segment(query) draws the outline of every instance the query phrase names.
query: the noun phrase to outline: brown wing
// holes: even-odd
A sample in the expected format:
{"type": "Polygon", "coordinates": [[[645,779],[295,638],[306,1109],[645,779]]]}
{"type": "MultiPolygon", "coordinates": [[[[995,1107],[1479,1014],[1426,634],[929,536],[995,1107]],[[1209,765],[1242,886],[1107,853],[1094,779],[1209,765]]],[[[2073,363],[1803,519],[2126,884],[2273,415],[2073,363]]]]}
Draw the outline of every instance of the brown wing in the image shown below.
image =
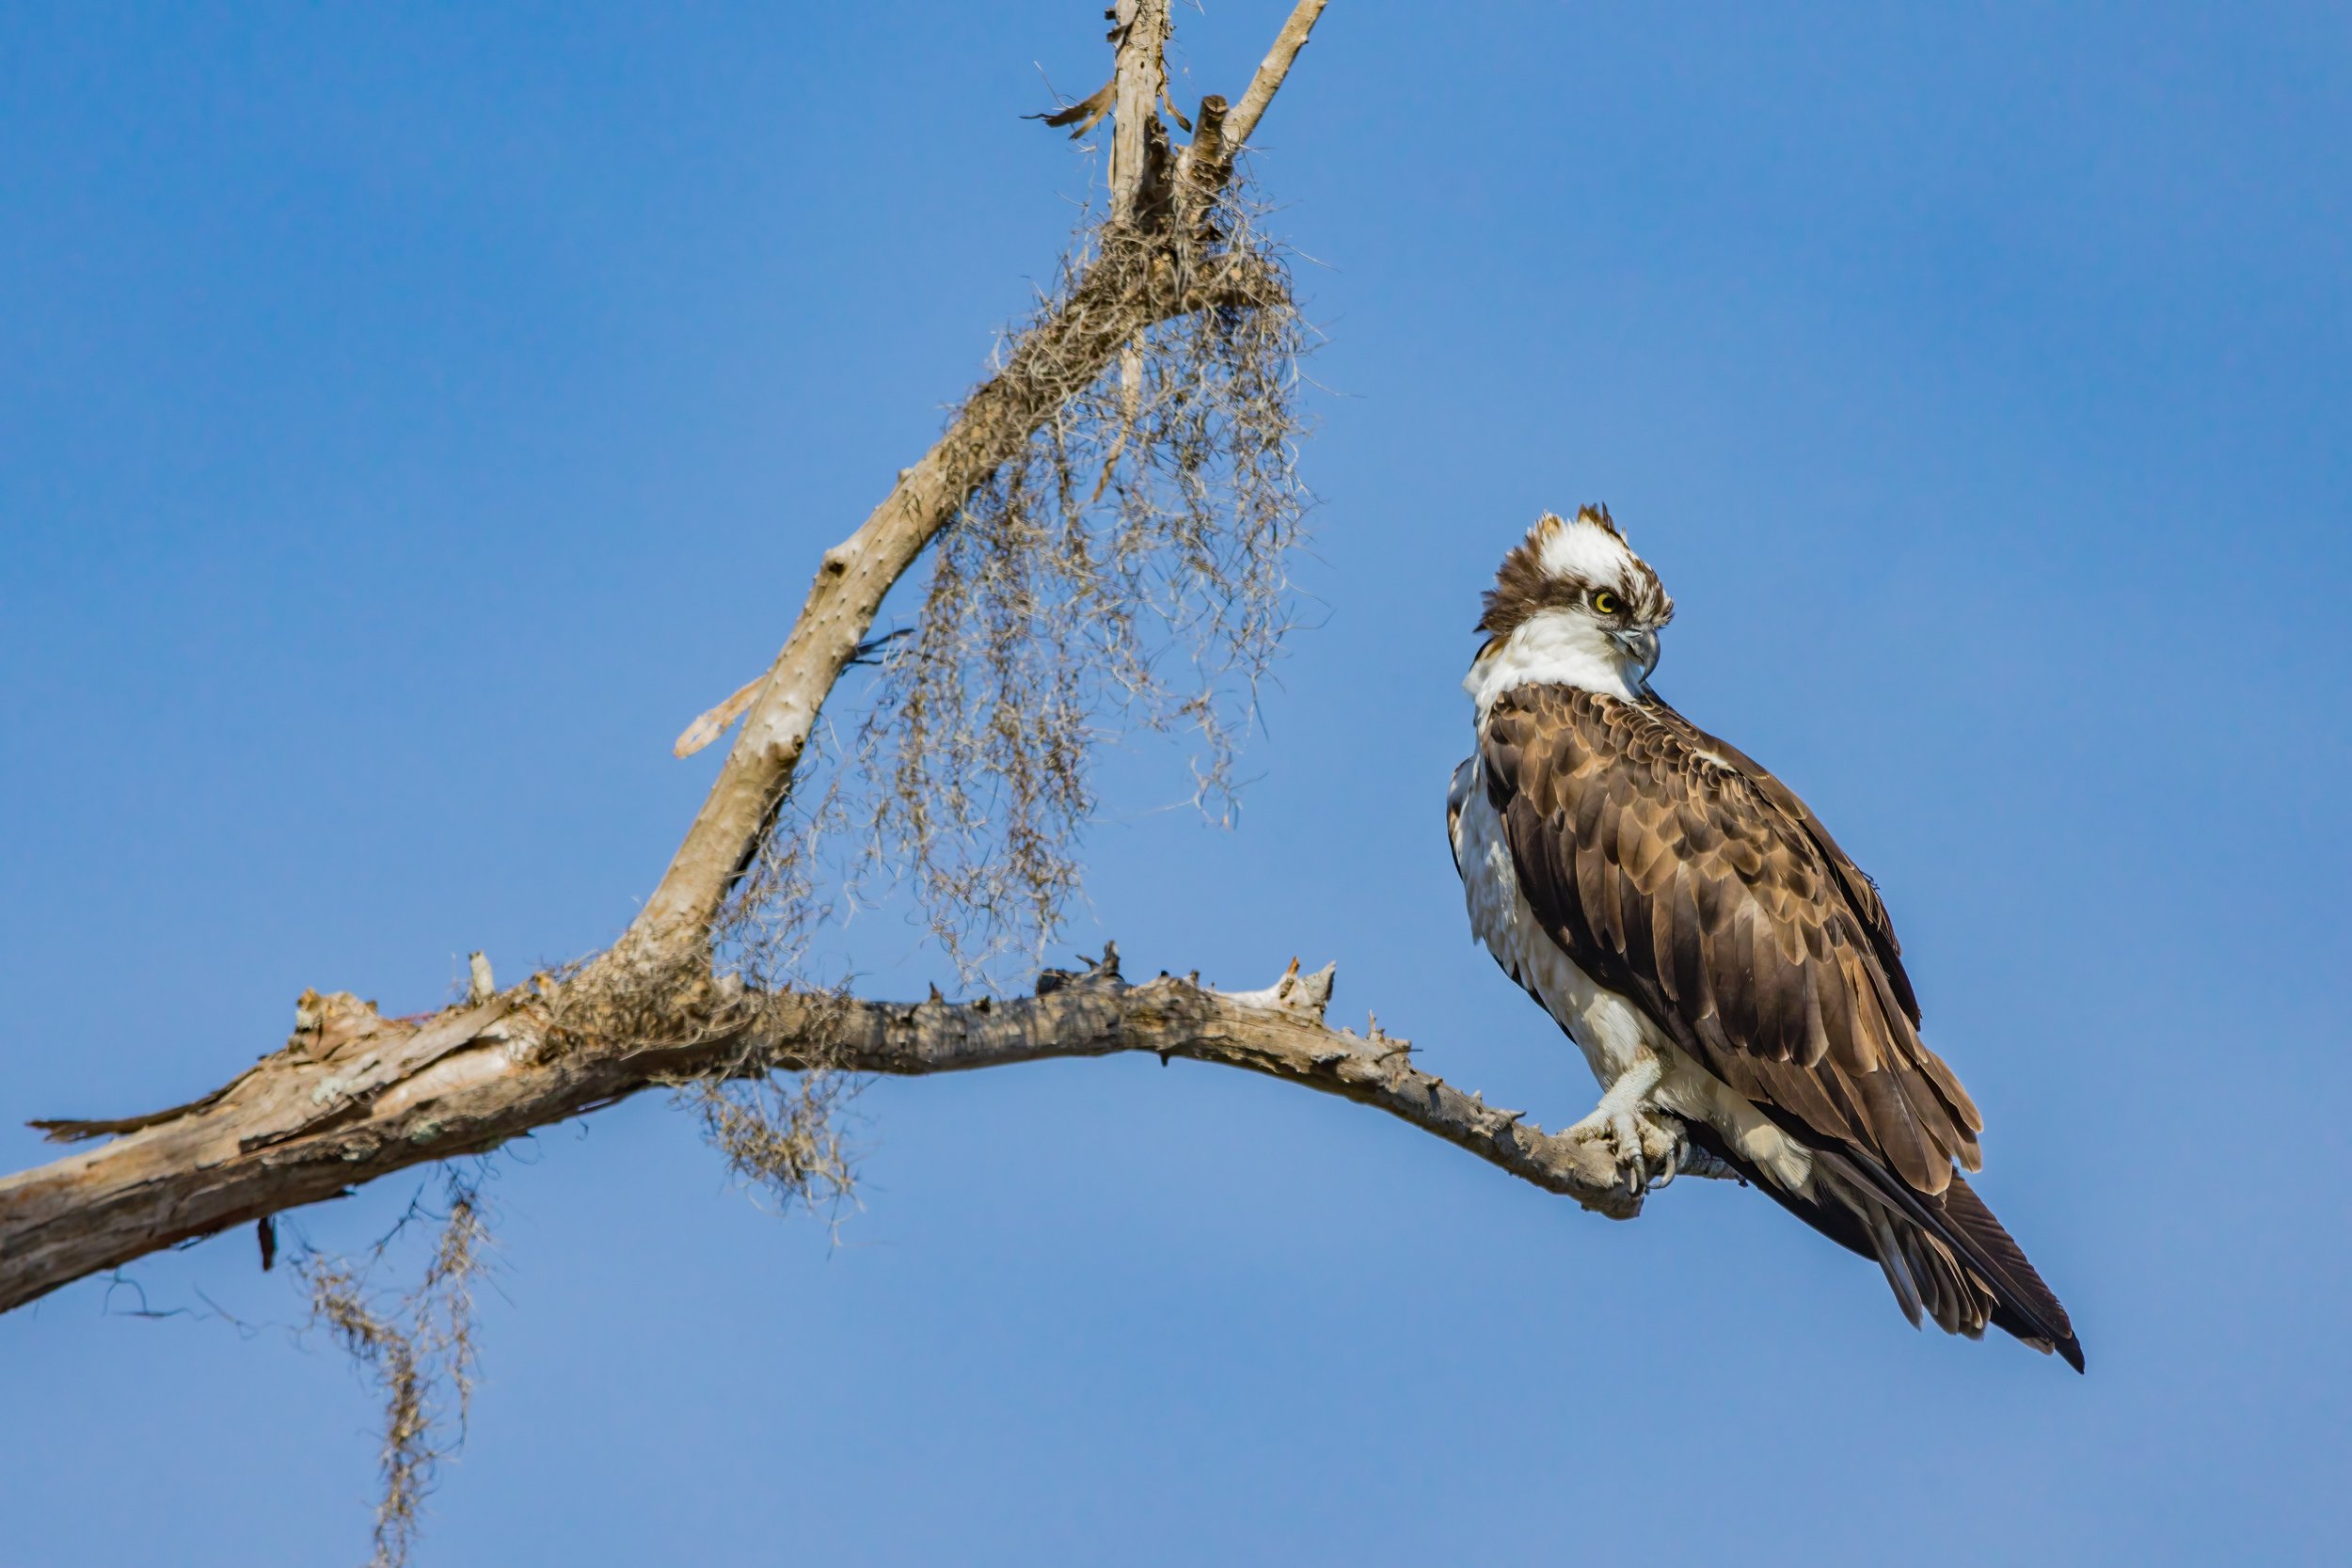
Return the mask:
{"type": "Polygon", "coordinates": [[[1800,825],[1823,856],[1848,903],[1867,932],[1899,1005],[1915,1029],[1921,1023],[1921,1012],[1912,985],[1900,960],[1901,947],[1875,882],[1847,855],[1802,800],[1777,778],[1735,747],[1697,728],[1661,700],[1651,699],[1661,720],[1682,732],[1700,751],[1721,755],[1745,773],[1779,813],[1800,825]]]}
{"type": "Polygon", "coordinates": [[[1732,1088],[1820,1138],[1839,1139],[1873,1156],[1917,1193],[1943,1194],[1955,1162],[1975,1170],[1981,1118],[1949,1069],[1919,1040],[1916,1004],[1878,893],[1785,784],[1661,705],[1632,705],[1563,686],[1521,687],[1495,704],[1482,745],[1489,793],[1503,820],[1523,892],[1546,931],[1597,982],[1630,997],[1732,1088]]]}

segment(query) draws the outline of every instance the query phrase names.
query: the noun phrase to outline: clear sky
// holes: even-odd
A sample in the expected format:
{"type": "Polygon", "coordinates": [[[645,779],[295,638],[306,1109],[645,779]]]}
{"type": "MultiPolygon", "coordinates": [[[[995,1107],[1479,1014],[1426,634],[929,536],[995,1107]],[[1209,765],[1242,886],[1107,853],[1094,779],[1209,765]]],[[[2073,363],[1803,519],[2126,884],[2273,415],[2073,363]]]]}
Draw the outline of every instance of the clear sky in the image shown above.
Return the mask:
{"type": "MultiPolygon", "coordinates": [[[[1613,1226],[1363,1109],[1208,1067],[1118,1059],[872,1086],[857,1104],[865,1206],[839,1228],[762,1213],[659,1097],[544,1133],[494,1163],[500,1261],[471,1441],[434,1501],[422,1562],[1421,1563],[1468,1560],[2339,1562],[2347,1506],[2347,729],[2352,713],[2352,23],[2340,6],[1425,6],[1336,0],[1259,139],[1317,324],[1311,617],[1270,695],[1234,832],[1175,811],[1180,764],[1138,756],[1090,836],[1091,907],[1064,949],[1118,938],[1132,968],[1263,985],[1293,954],[1341,966],[1336,1015],[1411,1036],[1435,1069],[1558,1127],[1596,1092],[1572,1049],[1470,942],[1440,833],[1478,590],[1536,512],[1605,499],[1679,601],[1660,689],[1802,790],[1887,890],[1937,1044],[1987,1112],[1985,1193],[2074,1310],[2090,1369],[1908,1329],[1874,1271],[1732,1185],[1686,1182],[1613,1226]]],[[[305,986],[432,1007],[480,946],[509,974],[604,943],[651,886],[713,770],[667,744],[779,643],[815,562],[916,454],[1052,264],[1091,166],[1024,115],[1105,74],[1096,4],[957,6],[8,6],[0,17],[0,1116],[125,1114],[208,1089],[281,1039],[305,986]]],[[[374,1480],[372,1396],[239,1231],[0,1319],[0,1554],[20,1564],[330,1562],[362,1558],[374,1480]]],[[[1179,101],[1240,88],[1284,8],[1261,0],[1180,11],[1179,101]]],[[[854,932],[867,990],[917,996],[938,965],[888,917],[854,932]]],[[[319,1246],[364,1245],[414,1190],[403,1183],[297,1217],[319,1246]]],[[[50,1152],[20,1127],[0,1135],[10,1166],[50,1152]]]]}

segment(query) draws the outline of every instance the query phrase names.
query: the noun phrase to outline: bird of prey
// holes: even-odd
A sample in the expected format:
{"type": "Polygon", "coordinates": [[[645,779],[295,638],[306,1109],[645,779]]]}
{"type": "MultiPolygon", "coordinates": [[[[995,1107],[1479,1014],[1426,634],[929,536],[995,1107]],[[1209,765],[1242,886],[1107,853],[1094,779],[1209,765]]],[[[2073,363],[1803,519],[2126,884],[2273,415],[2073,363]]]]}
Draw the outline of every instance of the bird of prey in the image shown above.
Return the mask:
{"type": "Polygon", "coordinates": [[[1951,1069],[1920,1038],[1920,1010],[1879,891],[1791,790],[1736,748],[1694,727],[1649,687],[1673,604],[1651,567],[1632,552],[1605,508],[1585,508],[1572,520],[1546,515],[1505,557],[1476,627],[1486,636],[1464,683],[1476,710],[1476,752],[1456,769],[1448,800],[1449,832],[1474,934],[1579,1046],[1604,1089],[1597,1109],[1567,1134],[1604,1146],[1632,1193],[1669,1180],[1693,1147],[1723,1162],[1821,1233],[1878,1263],[1907,1318],[1977,1338],[1990,1323],[2081,1370],[2083,1355],[2065,1309],[1957,1168],[1979,1169],[1981,1116],[1951,1069]]]}

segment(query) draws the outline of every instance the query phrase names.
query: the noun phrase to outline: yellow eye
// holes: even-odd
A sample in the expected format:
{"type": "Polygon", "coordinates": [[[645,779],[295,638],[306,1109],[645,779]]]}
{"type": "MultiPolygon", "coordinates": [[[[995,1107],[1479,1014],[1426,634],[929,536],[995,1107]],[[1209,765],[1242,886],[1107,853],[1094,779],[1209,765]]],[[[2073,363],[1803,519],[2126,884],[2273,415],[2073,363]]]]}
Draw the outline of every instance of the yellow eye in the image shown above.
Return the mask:
{"type": "Polygon", "coordinates": [[[1593,595],[1591,603],[1595,611],[1604,615],[1615,613],[1619,607],[1619,602],[1615,595],[1606,591],[1597,591],[1593,595]]]}

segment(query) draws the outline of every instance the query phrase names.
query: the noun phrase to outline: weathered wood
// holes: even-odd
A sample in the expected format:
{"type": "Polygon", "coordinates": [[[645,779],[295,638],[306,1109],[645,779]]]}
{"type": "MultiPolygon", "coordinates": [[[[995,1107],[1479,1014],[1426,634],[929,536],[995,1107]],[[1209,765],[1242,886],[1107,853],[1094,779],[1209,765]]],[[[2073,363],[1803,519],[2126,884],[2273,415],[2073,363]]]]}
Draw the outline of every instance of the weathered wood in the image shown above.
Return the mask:
{"type": "MultiPolygon", "coordinates": [[[[1225,994],[1168,976],[1129,987],[1110,954],[1084,975],[1045,975],[1039,997],[1005,1002],[898,1004],[786,994],[723,996],[705,1030],[682,1043],[645,1045],[577,1037],[560,987],[523,988],[422,1021],[389,1021],[352,996],[304,997],[294,1039],[213,1100],[0,1182],[0,1311],[180,1241],[222,1231],[427,1162],[475,1152],[647,1089],[705,1076],[825,1068],[912,1077],[1049,1059],[1140,1052],[1235,1067],[1368,1104],[1471,1152],[1516,1177],[1618,1218],[1639,1212],[1604,1147],[1547,1133],[1415,1068],[1406,1040],[1329,1029],[1321,1017],[1330,977],[1290,974],[1264,991],[1225,994]]],[[[103,1136],[119,1122],[50,1123],[54,1137],[103,1136]]]]}
{"type": "Polygon", "coordinates": [[[110,1140],[0,1181],[0,1310],[168,1244],[256,1221],[421,1163],[481,1150],[649,1087],[701,1077],[812,1067],[911,1075],[1132,1050],[1215,1062],[1284,1079],[1375,1106],[1587,1207],[1624,1216],[1639,1206],[1595,1147],[1548,1136],[1412,1068],[1403,1042],[1327,1030],[1320,1018],[1329,981],[1290,974],[1267,991],[1225,996],[1168,978],[1131,989],[1109,962],[1020,1003],[914,1006],[729,991],[707,977],[711,923],[787,791],[822,703],[866,637],[883,597],[972,496],[1062,404],[1089,388],[1147,326],[1187,311],[1270,303],[1274,280],[1237,257],[1202,267],[1189,226],[1165,222],[1170,190],[1212,200],[1325,7],[1300,0],[1238,104],[1206,102],[1186,161],[1171,160],[1157,106],[1166,97],[1167,0],[1119,0],[1112,224],[1090,268],[964,404],[939,443],[905,471],[858,531],[825,553],[799,619],[769,673],[704,720],[709,725],[748,705],[743,729],[662,881],[620,942],[562,984],[546,980],[501,993],[480,954],[470,965],[468,1004],[425,1020],[386,1020],[351,996],[305,994],[288,1044],[205,1098],[144,1117],[43,1124],[56,1138],[110,1140]]]}
{"type": "Polygon", "coordinates": [[[1116,63],[1113,84],[1113,135],[1108,175],[1111,224],[1133,229],[1158,205],[1165,184],[1168,151],[1165,132],[1158,117],[1158,105],[1166,95],[1165,51],[1171,30],[1168,0],[1119,0],[1113,10],[1116,63]]]}
{"type": "MultiPolygon", "coordinates": [[[[1229,167],[1232,155],[1247,144],[1304,47],[1327,0],[1299,0],[1255,72],[1245,93],[1226,116],[1220,137],[1200,150],[1216,152],[1229,167]]],[[[1182,165],[1194,161],[1190,148],[1180,165],[1180,177],[1192,177],[1196,171],[1182,165]]]]}
{"type": "MultiPolygon", "coordinates": [[[[738,738],[679,850],[616,951],[616,958],[638,967],[686,963],[699,957],[710,922],[754,851],[790,784],[821,705],[868,632],[884,596],[973,495],[1062,404],[1095,383],[1123,347],[1154,323],[1210,305],[1248,301],[1252,279],[1195,277],[1190,268],[1153,266],[1164,235],[1148,244],[1130,230],[1146,198],[1152,131],[1159,127],[1155,104],[1165,87],[1161,55],[1168,35],[1167,0],[1122,0],[1119,12],[1112,229],[1094,263],[1062,306],[1023,337],[1003,370],[973,393],[941,439],[907,470],[856,532],[825,553],[798,621],[750,706],[738,738]],[[1132,131],[1136,150],[1119,153],[1132,131]]],[[[1226,147],[1245,139],[1278,90],[1324,1],[1301,0],[1224,128],[1226,147]]],[[[1231,160],[1223,160],[1213,182],[1221,185],[1231,160]]]]}

